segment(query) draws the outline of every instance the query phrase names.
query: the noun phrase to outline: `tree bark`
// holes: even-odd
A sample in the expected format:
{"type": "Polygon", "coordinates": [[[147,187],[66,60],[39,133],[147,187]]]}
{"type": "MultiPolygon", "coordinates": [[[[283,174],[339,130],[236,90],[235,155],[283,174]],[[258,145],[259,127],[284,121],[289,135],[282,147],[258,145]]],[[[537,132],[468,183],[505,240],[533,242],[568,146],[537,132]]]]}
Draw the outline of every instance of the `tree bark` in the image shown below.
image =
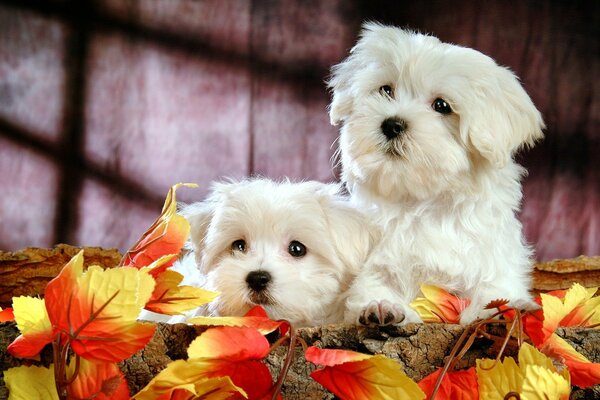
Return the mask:
{"type": "MultiPolygon", "coordinates": [[[[48,282],[55,277],[69,260],[83,248],[60,244],[53,249],[27,248],[18,252],[0,252],[0,307],[9,307],[12,302],[12,297],[23,296],[35,296],[42,295],[48,282]]],[[[117,249],[104,249],[96,247],[84,247],[84,269],[91,265],[99,265],[105,268],[117,266],[122,258],[117,249]]]]}
{"type": "MultiPolygon", "coordinates": [[[[464,328],[458,325],[428,324],[411,324],[406,326],[375,329],[343,325],[332,325],[298,330],[299,335],[307,344],[325,348],[347,349],[370,354],[382,354],[397,361],[408,376],[417,381],[442,366],[464,328]]],[[[186,348],[202,329],[182,324],[158,324],[158,328],[151,342],[144,348],[120,364],[128,382],[132,394],[137,393],[160,371],[171,361],[186,358],[186,348]]],[[[318,367],[304,360],[302,348],[298,347],[295,352],[295,357],[284,384],[282,393],[285,400],[334,399],[333,395],[310,378],[310,373],[318,367]]],[[[600,362],[600,330],[579,328],[559,329],[557,333],[593,362],[600,362]]],[[[0,324],[0,371],[20,365],[47,365],[51,360],[49,349],[45,349],[39,362],[14,358],[6,352],[7,345],[19,335],[14,323],[0,324]]],[[[459,369],[473,366],[477,358],[493,358],[497,355],[488,340],[479,338],[457,365],[459,369]]],[[[284,362],[286,351],[285,347],[280,347],[270,354],[265,361],[276,379],[284,362]]],[[[587,390],[574,389],[571,399],[600,398],[600,384],[587,390]]],[[[0,378],[0,399],[6,399],[8,394],[2,378],[0,378]]],[[[500,333],[504,327],[497,326],[491,329],[500,333]]]]}

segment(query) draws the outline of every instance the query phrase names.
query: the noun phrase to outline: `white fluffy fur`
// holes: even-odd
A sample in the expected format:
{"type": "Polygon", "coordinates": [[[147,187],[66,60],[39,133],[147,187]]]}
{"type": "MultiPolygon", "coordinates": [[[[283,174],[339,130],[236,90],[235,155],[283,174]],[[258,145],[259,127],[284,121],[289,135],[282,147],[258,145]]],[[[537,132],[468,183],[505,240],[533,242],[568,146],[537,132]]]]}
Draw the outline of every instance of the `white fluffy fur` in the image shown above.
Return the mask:
{"type": "Polygon", "coordinates": [[[375,239],[362,216],[339,193],[340,185],[314,182],[292,183],[288,182],[278,183],[265,179],[253,179],[239,182],[215,184],[207,200],[184,207],[181,212],[191,223],[191,243],[195,257],[186,257],[174,268],[183,273],[192,283],[222,293],[202,313],[217,316],[242,316],[255,304],[246,277],[251,272],[257,270],[267,271],[273,277],[266,291],[270,302],[261,304],[272,319],[286,319],[296,326],[310,326],[343,321],[345,293],[372,246],[375,239]],[[302,243],[307,247],[306,255],[298,259],[288,254],[288,246],[293,239],[302,243]],[[245,253],[232,250],[232,243],[239,239],[245,240],[248,248],[245,253]]]}
{"type": "Polygon", "coordinates": [[[532,250],[524,242],[521,225],[515,216],[522,197],[520,180],[525,171],[512,160],[516,150],[542,137],[543,122],[540,114],[512,72],[476,50],[440,42],[437,38],[373,23],[367,23],[358,42],[347,59],[333,68],[330,84],[333,94],[330,113],[332,124],[342,123],[340,143],[343,178],[354,201],[384,229],[384,237],[371,255],[352,288],[347,305],[346,322],[379,323],[419,322],[419,316],[407,306],[420,293],[419,286],[423,283],[438,285],[473,300],[471,305],[463,312],[461,322],[466,323],[484,315],[483,308],[491,299],[505,298],[517,307],[531,307],[533,302],[529,293],[532,250]],[[389,117],[403,118],[409,127],[400,137],[389,141],[381,130],[381,123],[389,117]],[[432,104],[436,98],[443,98],[452,107],[453,113],[444,115],[433,110],[432,104]],[[394,92],[393,99],[380,92],[382,85],[390,85],[394,92]]]}

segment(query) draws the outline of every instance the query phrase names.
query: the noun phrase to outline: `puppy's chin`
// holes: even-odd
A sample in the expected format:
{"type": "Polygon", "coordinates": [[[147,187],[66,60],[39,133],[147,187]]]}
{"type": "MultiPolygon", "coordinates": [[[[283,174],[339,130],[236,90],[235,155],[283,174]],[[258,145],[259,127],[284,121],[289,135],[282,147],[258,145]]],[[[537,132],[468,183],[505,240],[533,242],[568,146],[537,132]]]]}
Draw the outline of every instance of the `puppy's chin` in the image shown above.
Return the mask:
{"type": "Polygon", "coordinates": [[[269,292],[269,291],[265,290],[258,292],[250,290],[248,294],[248,298],[250,302],[250,305],[262,305],[260,306],[274,305],[275,301],[269,292]]]}
{"type": "Polygon", "coordinates": [[[457,134],[452,131],[452,126],[446,125],[424,113],[415,113],[408,121],[409,129],[396,138],[389,140],[381,133],[381,122],[387,117],[370,108],[354,116],[343,126],[340,143],[343,168],[343,180],[349,183],[350,190],[395,202],[409,198],[420,200],[433,197],[445,191],[455,189],[458,185],[462,186],[470,180],[464,178],[470,174],[472,165],[467,151],[457,138],[457,134]]]}

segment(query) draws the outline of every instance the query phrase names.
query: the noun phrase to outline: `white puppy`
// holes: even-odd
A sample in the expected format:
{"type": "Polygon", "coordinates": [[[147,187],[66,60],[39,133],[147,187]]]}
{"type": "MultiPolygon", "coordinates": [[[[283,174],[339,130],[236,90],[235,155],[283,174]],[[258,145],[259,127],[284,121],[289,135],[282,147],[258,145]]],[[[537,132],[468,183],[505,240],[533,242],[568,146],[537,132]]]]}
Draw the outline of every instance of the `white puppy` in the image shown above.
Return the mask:
{"type": "Polygon", "coordinates": [[[255,305],[261,305],[273,319],[287,319],[296,327],[317,325],[343,321],[345,299],[344,294],[365,259],[375,239],[362,215],[355,210],[339,192],[340,185],[313,182],[293,183],[288,182],[278,183],[265,179],[254,179],[238,182],[215,184],[207,200],[184,207],[181,212],[191,223],[191,243],[195,257],[184,258],[175,269],[189,277],[199,273],[204,279],[203,283],[196,279],[203,287],[220,292],[220,296],[208,306],[204,313],[217,316],[242,316],[255,305]]]}
{"type": "Polygon", "coordinates": [[[526,171],[512,160],[516,150],[542,137],[543,122],[541,116],[513,73],[497,64],[489,57],[475,50],[440,42],[437,38],[374,23],[367,23],[358,42],[347,59],[333,68],[330,84],[333,94],[329,115],[333,124],[342,123],[340,143],[343,178],[352,197],[385,230],[382,241],[372,254],[354,284],[348,301],[346,321],[367,324],[382,324],[421,321],[408,304],[418,295],[421,283],[434,284],[471,299],[472,303],[462,314],[461,323],[467,323],[486,314],[482,309],[491,299],[509,299],[514,307],[534,306],[529,292],[532,250],[524,243],[521,225],[515,216],[522,197],[520,180],[526,171]]]}

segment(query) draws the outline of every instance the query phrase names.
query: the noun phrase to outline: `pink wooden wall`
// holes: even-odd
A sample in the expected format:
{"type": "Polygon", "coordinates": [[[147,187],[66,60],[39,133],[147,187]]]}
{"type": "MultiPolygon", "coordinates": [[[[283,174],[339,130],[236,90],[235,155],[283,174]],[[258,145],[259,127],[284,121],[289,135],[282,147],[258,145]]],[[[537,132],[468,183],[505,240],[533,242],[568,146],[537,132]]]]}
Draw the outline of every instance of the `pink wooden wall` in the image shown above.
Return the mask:
{"type": "Polygon", "coordinates": [[[598,30],[599,7],[592,2],[510,2],[492,1],[420,2],[375,1],[153,0],[52,1],[6,0],[0,2],[0,250],[14,250],[27,246],[50,246],[57,242],[127,249],[159,213],[162,200],[171,184],[181,181],[200,183],[201,189],[180,191],[182,201],[201,200],[210,182],[221,177],[242,177],[254,174],[302,179],[334,180],[330,159],[335,149],[336,129],[329,125],[326,109],[329,97],[324,84],[330,66],[342,59],[353,44],[362,20],[373,19],[431,32],[444,40],[477,48],[516,71],[543,114],[548,126],[546,141],[520,157],[530,172],[525,182],[522,218],[528,240],[535,246],[540,259],[600,253],[600,102],[598,30]]]}

